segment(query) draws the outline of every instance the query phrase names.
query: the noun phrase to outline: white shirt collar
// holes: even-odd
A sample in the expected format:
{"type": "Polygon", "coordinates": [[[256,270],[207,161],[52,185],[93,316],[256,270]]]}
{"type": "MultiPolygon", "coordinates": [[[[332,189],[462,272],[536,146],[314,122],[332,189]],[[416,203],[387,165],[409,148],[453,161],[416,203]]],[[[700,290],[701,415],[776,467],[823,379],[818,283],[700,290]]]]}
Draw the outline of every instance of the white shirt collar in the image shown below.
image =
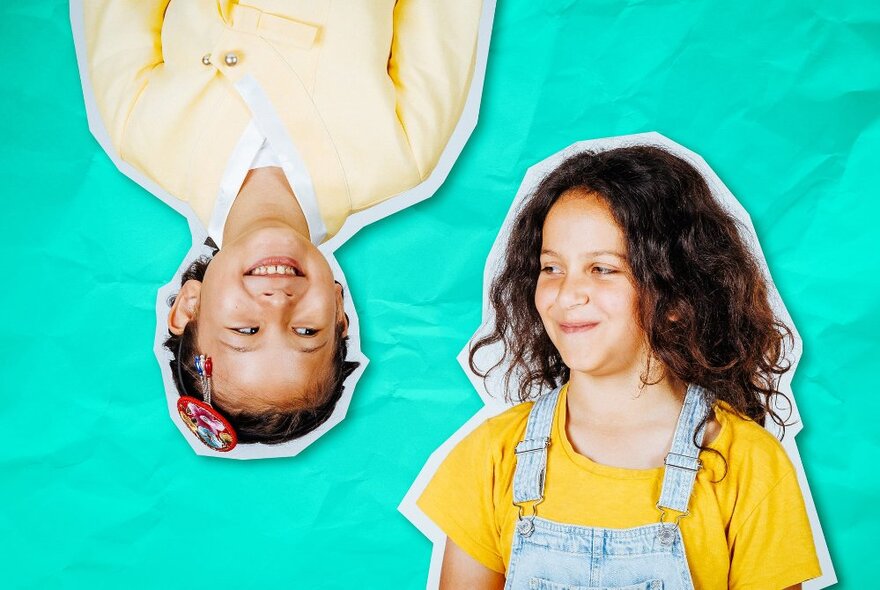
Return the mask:
{"type": "Polygon", "coordinates": [[[281,167],[306,219],[312,243],[317,246],[325,241],[327,231],[319,210],[312,180],[302,158],[262,89],[252,76],[246,75],[234,85],[251,111],[253,117],[243,133],[227,164],[208,228],[208,234],[222,249],[222,235],[228,215],[250,169],[269,165],[281,167]]]}

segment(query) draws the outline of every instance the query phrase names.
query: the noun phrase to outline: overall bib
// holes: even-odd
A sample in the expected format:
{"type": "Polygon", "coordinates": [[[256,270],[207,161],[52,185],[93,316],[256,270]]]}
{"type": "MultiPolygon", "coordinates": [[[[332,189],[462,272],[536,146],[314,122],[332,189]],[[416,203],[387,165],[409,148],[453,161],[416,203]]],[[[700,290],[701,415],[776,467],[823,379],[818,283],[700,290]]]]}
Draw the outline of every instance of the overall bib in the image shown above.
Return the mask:
{"type": "MultiPolygon", "coordinates": [[[[670,451],[666,458],[661,493],[657,506],[659,513],[658,523],[627,529],[612,529],[578,526],[554,522],[537,516],[540,503],[543,499],[548,445],[560,388],[538,399],[530,410],[524,439],[516,447],[516,465],[513,487],[513,501],[520,513],[514,534],[505,590],[691,590],[693,586],[678,521],[688,515],[687,506],[700,466],[699,449],[692,441],[702,441],[704,427],[699,424],[708,413],[703,391],[699,386],[690,385],[679,417],[670,451]],[[666,511],[674,511],[678,516],[671,517],[666,511]]],[[[576,501],[589,501],[589,489],[583,496],[576,501]]]]}

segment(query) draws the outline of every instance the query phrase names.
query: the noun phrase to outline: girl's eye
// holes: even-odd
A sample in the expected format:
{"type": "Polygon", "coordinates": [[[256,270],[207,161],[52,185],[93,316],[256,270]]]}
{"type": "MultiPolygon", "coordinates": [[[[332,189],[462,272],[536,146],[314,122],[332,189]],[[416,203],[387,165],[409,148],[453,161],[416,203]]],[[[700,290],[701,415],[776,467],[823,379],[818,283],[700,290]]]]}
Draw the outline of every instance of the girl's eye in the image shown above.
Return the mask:
{"type": "Polygon", "coordinates": [[[613,274],[617,272],[616,270],[607,267],[599,266],[594,266],[593,271],[599,274],[613,274]]]}
{"type": "Polygon", "coordinates": [[[542,274],[543,273],[551,274],[558,273],[559,271],[559,267],[551,265],[544,265],[541,269],[542,274]]]}
{"type": "Polygon", "coordinates": [[[234,328],[233,330],[241,334],[250,335],[254,335],[259,331],[259,327],[246,327],[242,328],[234,328]]]}
{"type": "Polygon", "coordinates": [[[313,336],[318,333],[318,329],[306,328],[294,328],[295,333],[301,336],[313,336]]]}

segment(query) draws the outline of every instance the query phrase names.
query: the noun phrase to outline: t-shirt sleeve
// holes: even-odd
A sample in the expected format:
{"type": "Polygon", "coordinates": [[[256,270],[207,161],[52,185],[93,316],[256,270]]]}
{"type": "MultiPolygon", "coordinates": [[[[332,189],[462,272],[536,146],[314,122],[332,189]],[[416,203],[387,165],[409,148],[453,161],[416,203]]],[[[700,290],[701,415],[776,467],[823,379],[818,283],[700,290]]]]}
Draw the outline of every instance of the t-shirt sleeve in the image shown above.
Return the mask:
{"type": "Polygon", "coordinates": [[[496,526],[494,497],[495,467],[489,422],[485,422],[455,446],[440,466],[417,502],[420,509],[459,547],[480,563],[497,572],[504,573],[504,566],[500,548],[500,532],[496,526]]]}
{"type": "Polygon", "coordinates": [[[792,466],[754,508],[731,535],[731,565],[728,588],[737,590],[768,589],[780,590],[819,576],[821,572],[814,544],[809,520],[795,471],[792,466]]]}

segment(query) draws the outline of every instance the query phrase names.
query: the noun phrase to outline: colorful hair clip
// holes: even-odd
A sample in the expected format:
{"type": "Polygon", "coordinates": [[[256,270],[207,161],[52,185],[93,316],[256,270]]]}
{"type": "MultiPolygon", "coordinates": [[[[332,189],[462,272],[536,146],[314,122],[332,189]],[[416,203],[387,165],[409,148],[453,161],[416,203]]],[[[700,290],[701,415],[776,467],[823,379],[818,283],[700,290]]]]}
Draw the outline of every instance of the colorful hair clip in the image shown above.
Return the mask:
{"type": "Polygon", "coordinates": [[[190,431],[203,443],[210,448],[219,452],[227,452],[233,449],[237,444],[237,436],[229,421],[211,406],[212,380],[212,359],[203,355],[197,355],[194,360],[194,367],[201,381],[204,401],[187,395],[182,396],[178,399],[177,408],[181,418],[190,431]]]}

